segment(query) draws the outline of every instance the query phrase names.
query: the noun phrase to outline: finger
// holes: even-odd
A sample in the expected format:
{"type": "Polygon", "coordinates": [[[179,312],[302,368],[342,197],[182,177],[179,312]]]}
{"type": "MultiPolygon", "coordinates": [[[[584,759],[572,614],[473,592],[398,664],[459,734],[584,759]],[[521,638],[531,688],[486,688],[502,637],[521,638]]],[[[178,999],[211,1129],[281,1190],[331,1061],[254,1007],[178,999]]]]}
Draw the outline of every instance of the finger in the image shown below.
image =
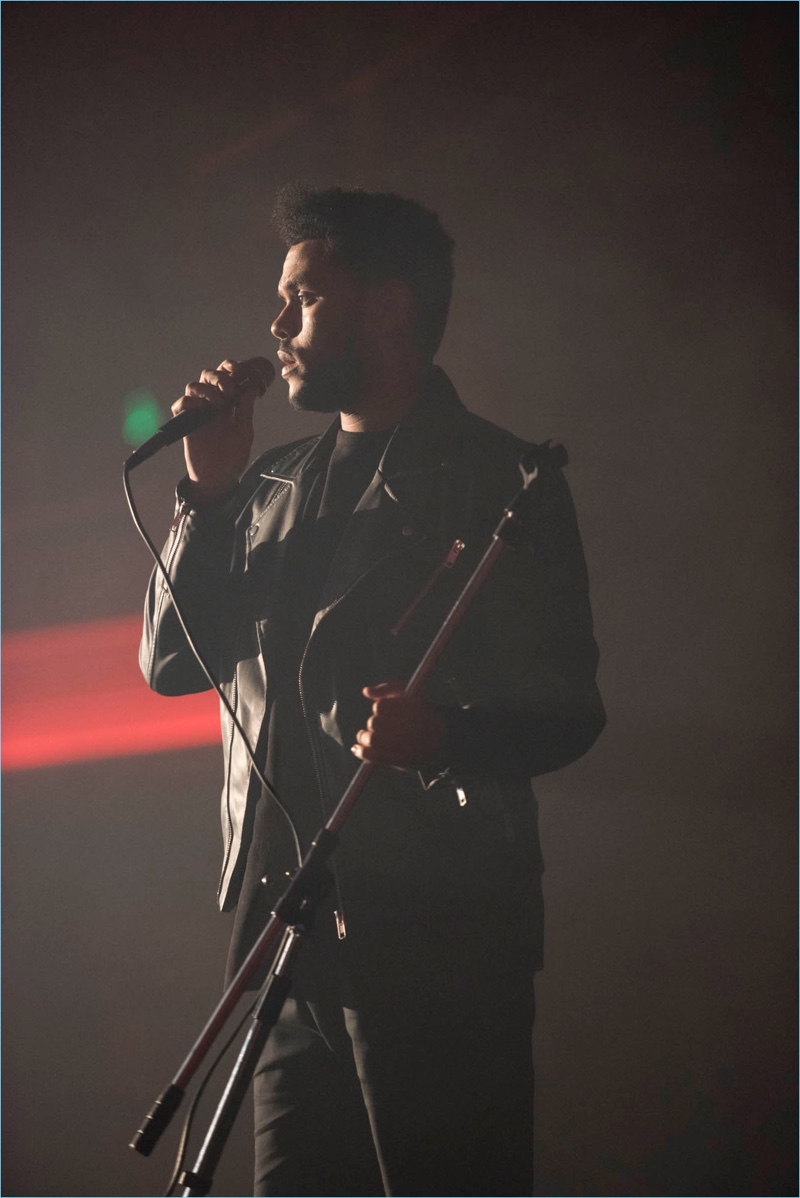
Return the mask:
{"type": "MultiPolygon", "coordinates": [[[[383,704],[381,704],[381,710],[373,710],[373,714],[369,718],[366,723],[366,730],[370,732],[385,736],[390,733],[399,726],[399,722],[396,717],[399,709],[397,707],[386,710],[383,704]]],[[[374,708],[379,706],[375,703],[374,708]]]]}
{"type": "Polygon", "coordinates": [[[406,750],[402,750],[399,746],[378,746],[372,745],[366,746],[358,743],[350,747],[353,755],[363,761],[368,761],[376,764],[390,766],[401,769],[412,768],[416,759],[416,755],[406,750]]]}
{"type": "Polygon", "coordinates": [[[224,395],[220,388],[213,383],[202,381],[193,381],[186,385],[184,394],[190,396],[202,399],[216,406],[224,406],[225,402],[224,395]]]}
{"type": "Polygon", "coordinates": [[[371,718],[375,718],[383,724],[394,723],[401,721],[407,722],[418,717],[419,710],[415,700],[409,700],[404,693],[383,696],[373,701],[371,718]]]}
{"type": "Polygon", "coordinates": [[[247,364],[231,359],[226,359],[218,365],[215,373],[227,376],[232,380],[235,388],[243,393],[255,389],[257,393],[263,390],[261,380],[253,370],[252,366],[248,369],[247,364]]]}
{"type": "Polygon", "coordinates": [[[243,368],[243,364],[233,359],[225,359],[220,363],[215,372],[203,372],[211,378],[216,378],[222,394],[227,394],[233,401],[231,408],[231,424],[235,426],[245,425],[249,427],[252,423],[255,403],[263,392],[263,388],[258,379],[254,377],[243,368]]]}
{"type": "Polygon", "coordinates": [[[222,380],[222,384],[235,393],[242,392],[242,394],[249,393],[253,388],[257,389],[259,385],[258,380],[247,371],[242,363],[232,359],[225,359],[219,365],[214,373],[222,380]]]}
{"type": "Polygon", "coordinates": [[[201,372],[200,378],[200,382],[214,388],[225,397],[234,395],[237,389],[236,384],[230,372],[219,369],[215,370],[206,369],[201,372]]]}
{"type": "Polygon", "coordinates": [[[405,694],[405,684],[399,681],[388,681],[368,687],[362,688],[362,694],[368,698],[373,699],[379,699],[393,697],[398,697],[405,694]]]}
{"type": "Polygon", "coordinates": [[[385,732],[374,733],[366,729],[361,729],[356,735],[356,743],[370,759],[393,763],[397,757],[407,755],[408,747],[402,739],[385,732]]]}
{"type": "Polygon", "coordinates": [[[356,735],[356,741],[358,745],[369,752],[373,758],[392,764],[397,764],[399,760],[414,756],[418,747],[418,738],[409,736],[403,729],[390,725],[384,727],[361,729],[356,735]]]}
{"type": "Polygon", "coordinates": [[[398,733],[402,733],[410,727],[415,727],[415,712],[410,716],[402,705],[389,702],[374,705],[380,709],[374,711],[366,722],[365,729],[384,738],[398,733]]]}
{"type": "Polygon", "coordinates": [[[387,760],[386,755],[369,746],[364,746],[358,743],[351,747],[351,753],[362,761],[371,761],[380,764],[392,764],[387,760]]]}
{"type": "Polygon", "coordinates": [[[184,394],[171,406],[172,415],[177,415],[185,411],[196,410],[210,404],[215,407],[221,406],[224,402],[218,389],[197,382],[187,384],[184,394]]]}

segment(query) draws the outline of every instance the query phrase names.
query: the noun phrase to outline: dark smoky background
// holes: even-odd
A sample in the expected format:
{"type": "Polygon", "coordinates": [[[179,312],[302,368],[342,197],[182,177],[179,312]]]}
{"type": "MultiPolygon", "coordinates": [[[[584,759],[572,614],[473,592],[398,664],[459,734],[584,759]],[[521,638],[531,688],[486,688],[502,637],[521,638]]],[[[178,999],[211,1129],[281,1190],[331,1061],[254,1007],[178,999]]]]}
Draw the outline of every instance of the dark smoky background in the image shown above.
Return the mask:
{"type": "MultiPolygon", "coordinates": [[[[796,1194],[795,452],[796,334],[796,4],[738,3],[62,3],[3,5],[4,295],[3,496],[5,632],[137,613],[150,567],[121,496],[125,397],[144,387],[167,409],[189,378],[223,358],[269,354],[282,254],[267,221],[276,189],[290,179],[400,191],[436,209],[457,243],[456,294],[440,358],[470,408],[530,439],[564,442],[589,565],[609,727],[587,758],[539,782],[548,910],[547,966],[539,981],[536,1046],[538,1194],[547,1195],[796,1194]]],[[[216,914],[218,750],[208,747],[4,775],[5,1073],[3,1192],[16,1195],[137,1195],[163,1192],[170,1152],[143,1161],[125,1147],[150,1102],[176,1070],[218,994],[230,921],[216,914]]],[[[137,471],[133,488],[156,541],[166,534],[181,457],[177,446],[137,471]]],[[[320,418],[291,412],[279,381],[259,405],[257,444],[263,449],[320,428],[320,418]]],[[[246,1113],[217,1176],[216,1194],[252,1193],[246,1113]]]]}

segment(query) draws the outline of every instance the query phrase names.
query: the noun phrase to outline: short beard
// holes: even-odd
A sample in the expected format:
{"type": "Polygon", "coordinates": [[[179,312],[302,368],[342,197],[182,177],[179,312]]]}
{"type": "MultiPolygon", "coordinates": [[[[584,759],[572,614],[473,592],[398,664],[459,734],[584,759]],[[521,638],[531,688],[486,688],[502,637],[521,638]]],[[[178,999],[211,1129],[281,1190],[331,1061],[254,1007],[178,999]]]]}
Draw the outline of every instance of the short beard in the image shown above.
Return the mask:
{"type": "Polygon", "coordinates": [[[330,414],[342,411],[353,411],[357,408],[364,389],[364,369],[362,360],[351,346],[337,357],[316,364],[310,369],[294,392],[290,394],[290,403],[294,410],[330,414]]]}

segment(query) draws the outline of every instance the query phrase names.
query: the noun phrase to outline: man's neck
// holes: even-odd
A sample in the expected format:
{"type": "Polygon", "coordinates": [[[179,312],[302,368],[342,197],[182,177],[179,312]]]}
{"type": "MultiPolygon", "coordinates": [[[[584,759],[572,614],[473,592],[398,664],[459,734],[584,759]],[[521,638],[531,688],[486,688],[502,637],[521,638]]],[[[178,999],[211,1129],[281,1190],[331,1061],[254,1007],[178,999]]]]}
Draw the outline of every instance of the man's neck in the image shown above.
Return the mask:
{"type": "Polygon", "coordinates": [[[399,424],[408,414],[417,402],[423,370],[419,369],[412,373],[407,371],[402,378],[385,378],[379,382],[367,383],[357,409],[353,411],[340,413],[342,429],[349,432],[367,432],[388,430],[399,424]]]}

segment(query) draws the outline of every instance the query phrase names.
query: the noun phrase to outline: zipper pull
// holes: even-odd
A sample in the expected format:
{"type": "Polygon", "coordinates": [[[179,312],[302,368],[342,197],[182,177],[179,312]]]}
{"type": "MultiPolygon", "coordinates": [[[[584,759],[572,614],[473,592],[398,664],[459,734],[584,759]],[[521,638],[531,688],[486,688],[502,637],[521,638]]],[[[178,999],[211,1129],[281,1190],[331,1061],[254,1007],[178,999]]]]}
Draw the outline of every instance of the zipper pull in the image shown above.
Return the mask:
{"type": "Polygon", "coordinates": [[[432,574],[419,593],[404,613],[390,630],[390,635],[397,636],[424,598],[432,588],[441,573],[446,569],[452,569],[458,557],[465,546],[465,542],[457,537],[444,559],[438,564],[432,574]]]}
{"type": "Polygon", "coordinates": [[[461,552],[465,547],[465,542],[460,539],[456,539],[453,544],[443,563],[443,568],[452,568],[461,552]]]}
{"type": "Polygon", "coordinates": [[[334,913],[336,924],[337,935],[339,940],[344,940],[346,937],[346,927],[343,913],[336,909],[334,913]]]}
{"type": "Polygon", "coordinates": [[[188,514],[190,509],[188,503],[182,499],[176,507],[172,523],[170,527],[170,532],[177,532],[180,528],[181,524],[188,514]]]}

